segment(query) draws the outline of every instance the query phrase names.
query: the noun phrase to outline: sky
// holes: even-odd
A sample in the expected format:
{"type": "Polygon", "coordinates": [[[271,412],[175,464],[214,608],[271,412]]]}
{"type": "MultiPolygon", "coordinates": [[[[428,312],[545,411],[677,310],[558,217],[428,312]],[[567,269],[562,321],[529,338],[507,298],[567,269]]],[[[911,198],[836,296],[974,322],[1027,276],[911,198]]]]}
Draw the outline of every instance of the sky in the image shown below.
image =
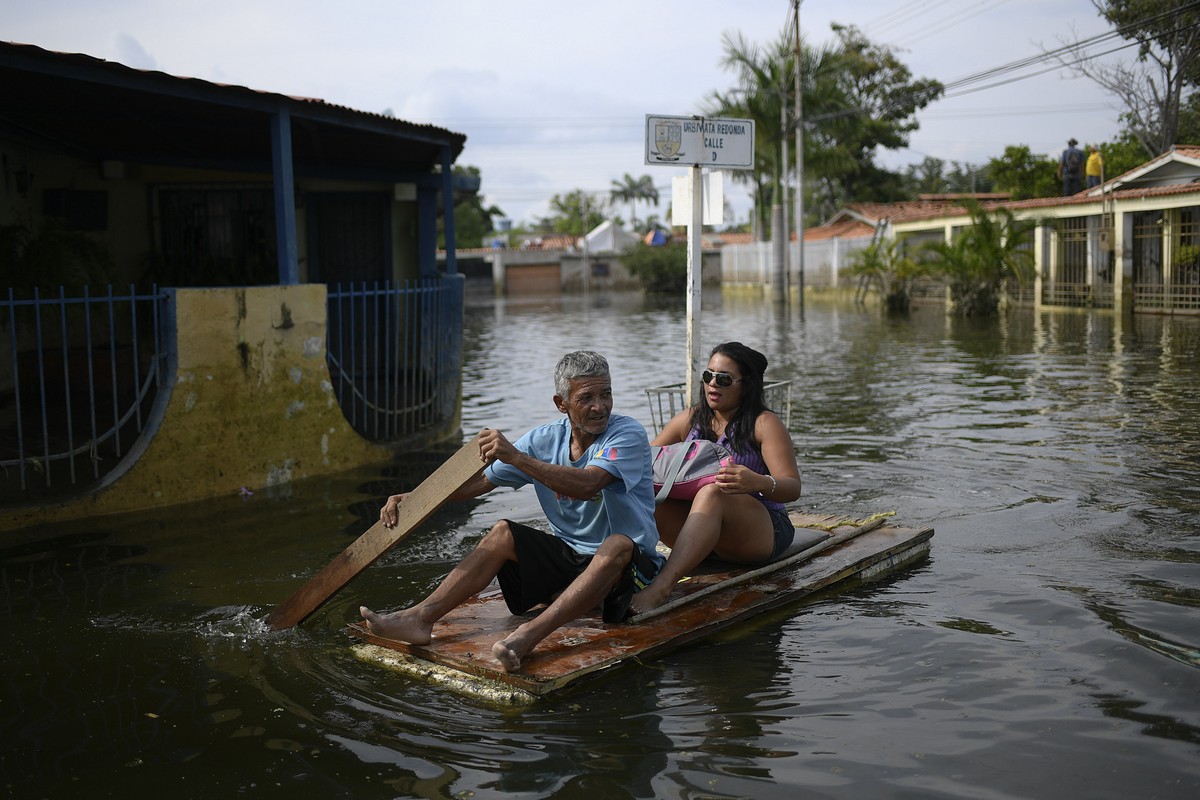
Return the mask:
{"type": "MultiPolygon", "coordinates": [[[[738,76],[720,67],[727,32],[764,45],[774,41],[790,22],[791,0],[608,0],[604,3],[518,0],[504,4],[477,0],[236,0],[0,0],[2,38],[61,52],[82,53],[141,69],[311,98],[461,132],[468,137],[458,164],[479,167],[486,204],[497,206],[515,223],[529,223],[550,213],[549,199],[579,189],[608,202],[614,180],[651,174],[662,200],[651,212],[666,218],[672,178],[687,172],[681,167],[645,164],[645,116],[696,115],[711,92],[735,88],[738,76]]],[[[834,41],[831,23],[857,26],[874,42],[894,47],[915,76],[953,83],[1109,30],[1089,0],[803,0],[800,7],[801,36],[813,47],[834,41]]],[[[880,164],[896,171],[930,156],[949,162],[982,164],[1014,143],[1056,158],[1068,139],[1110,141],[1119,133],[1117,102],[1094,83],[1054,64],[1040,63],[990,79],[974,79],[919,112],[908,149],[879,153],[880,164]]],[[[748,219],[752,202],[727,177],[724,183],[732,224],[748,219]]],[[[1127,48],[1103,58],[1131,60],[1127,48]]],[[[1118,41],[1093,49],[1098,54],[1122,44],[1118,41]]],[[[614,212],[628,219],[627,204],[614,212]]]]}

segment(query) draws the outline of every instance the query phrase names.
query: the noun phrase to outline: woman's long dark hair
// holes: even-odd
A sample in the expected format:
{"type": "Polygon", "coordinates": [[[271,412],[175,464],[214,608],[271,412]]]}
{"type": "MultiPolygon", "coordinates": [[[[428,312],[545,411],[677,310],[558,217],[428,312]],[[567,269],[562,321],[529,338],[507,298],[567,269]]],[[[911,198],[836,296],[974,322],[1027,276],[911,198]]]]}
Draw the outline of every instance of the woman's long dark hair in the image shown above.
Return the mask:
{"type": "MultiPolygon", "coordinates": [[[[761,450],[754,440],[754,426],[759,415],[767,409],[764,398],[764,376],[768,361],[763,354],[739,342],[728,342],[715,346],[709,356],[720,354],[738,363],[742,379],[742,391],[741,402],[727,426],[724,432],[734,452],[746,453],[761,450]]],[[[703,439],[716,440],[717,436],[713,430],[714,415],[711,408],[703,397],[703,387],[700,400],[693,408],[690,423],[703,439]]]]}

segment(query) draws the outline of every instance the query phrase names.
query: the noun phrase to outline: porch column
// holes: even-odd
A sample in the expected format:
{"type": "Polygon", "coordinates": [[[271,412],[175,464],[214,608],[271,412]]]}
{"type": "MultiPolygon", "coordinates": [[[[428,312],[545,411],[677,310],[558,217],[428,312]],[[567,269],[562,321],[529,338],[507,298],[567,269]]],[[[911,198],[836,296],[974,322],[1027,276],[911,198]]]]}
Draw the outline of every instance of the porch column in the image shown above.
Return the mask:
{"type": "Polygon", "coordinates": [[[436,277],[438,272],[437,263],[437,234],[436,230],[437,214],[437,189],[429,183],[423,181],[418,184],[417,194],[418,224],[417,240],[419,275],[423,278],[436,277]]]}
{"type": "Polygon", "coordinates": [[[1103,252],[1099,245],[1100,229],[1103,223],[1102,217],[1090,213],[1086,218],[1087,224],[1086,255],[1085,259],[1086,269],[1085,281],[1092,298],[1092,305],[1095,305],[1098,271],[1097,264],[1103,252]]]}
{"type": "Polygon", "coordinates": [[[456,254],[456,242],[454,220],[454,203],[452,161],[450,146],[441,147],[442,206],[444,239],[446,251],[446,274],[453,274],[457,273],[456,254]]]}
{"type": "MultiPolygon", "coordinates": [[[[944,227],[943,237],[946,244],[951,244],[953,241],[954,228],[953,224],[946,224],[944,227]]],[[[950,287],[948,283],[944,288],[943,297],[943,301],[946,307],[950,307],[953,301],[950,287]]]]}
{"type": "Polygon", "coordinates": [[[1180,220],[1179,209],[1163,209],[1162,252],[1162,310],[1167,311],[1173,310],[1174,304],[1175,262],[1179,237],[1178,233],[1180,220]]]}
{"type": "Polygon", "coordinates": [[[1113,250],[1114,256],[1113,271],[1114,293],[1114,309],[1123,314],[1132,314],[1134,303],[1134,295],[1132,279],[1133,266],[1132,259],[1133,227],[1133,215],[1114,209],[1113,226],[1113,250]]]}
{"type": "Polygon", "coordinates": [[[294,178],[290,118],[290,111],[285,106],[271,117],[272,158],[277,256],[279,282],[283,285],[295,285],[299,283],[294,178]]]}
{"type": "Polygon", "coordinates": [[[1049,230],[1047,226],[1038,224],[1035,228],[1034,243],[1034,266],[1035,270],[1033,306],[1035,310],[1040,310],[1042,306],[1043,276],[1047,267],[1047,255],[1050,249],[1048,246],[1049,230]]]}

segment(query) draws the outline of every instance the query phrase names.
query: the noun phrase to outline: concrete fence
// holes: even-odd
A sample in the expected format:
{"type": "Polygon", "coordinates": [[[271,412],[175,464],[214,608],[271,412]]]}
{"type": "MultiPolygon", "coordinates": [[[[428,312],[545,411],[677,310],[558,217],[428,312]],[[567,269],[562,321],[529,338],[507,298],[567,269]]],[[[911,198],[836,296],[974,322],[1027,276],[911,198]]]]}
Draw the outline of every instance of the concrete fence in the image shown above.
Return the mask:
{"type": "MultiPolygon", "coordinates": [[[[871,244],[869,236],[851,239],[832,238],[805,243],[804,283],[806,287],[829,288],[850,283],[846,274],[851,265],[853,253],[871,244]]],[[[742,245],[726,245],[721,252],[722,285],[743,285],[770,286],[772,276],[772,246],[770,242],[758,242],[742,245]]],[[[799,284],[799,248],[797,242],[790,242],[788,252],[789,282],[793,287],[799,284]]]]}

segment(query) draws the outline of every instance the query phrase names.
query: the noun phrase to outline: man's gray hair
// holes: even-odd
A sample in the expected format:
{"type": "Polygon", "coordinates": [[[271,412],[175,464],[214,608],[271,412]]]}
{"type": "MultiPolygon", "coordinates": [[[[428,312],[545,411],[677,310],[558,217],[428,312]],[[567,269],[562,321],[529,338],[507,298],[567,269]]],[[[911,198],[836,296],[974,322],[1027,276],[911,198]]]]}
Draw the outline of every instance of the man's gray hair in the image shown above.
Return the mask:
{"type": "Polygon", "coordinates": [[[568,353],[561,358],[555,369],[555,391],[557,395],[565,399],[569,397],[571,382],[581,377],[608,377],[610,373],[608,362],[603,356],[593,351],[581,350],[568,353]]]}

